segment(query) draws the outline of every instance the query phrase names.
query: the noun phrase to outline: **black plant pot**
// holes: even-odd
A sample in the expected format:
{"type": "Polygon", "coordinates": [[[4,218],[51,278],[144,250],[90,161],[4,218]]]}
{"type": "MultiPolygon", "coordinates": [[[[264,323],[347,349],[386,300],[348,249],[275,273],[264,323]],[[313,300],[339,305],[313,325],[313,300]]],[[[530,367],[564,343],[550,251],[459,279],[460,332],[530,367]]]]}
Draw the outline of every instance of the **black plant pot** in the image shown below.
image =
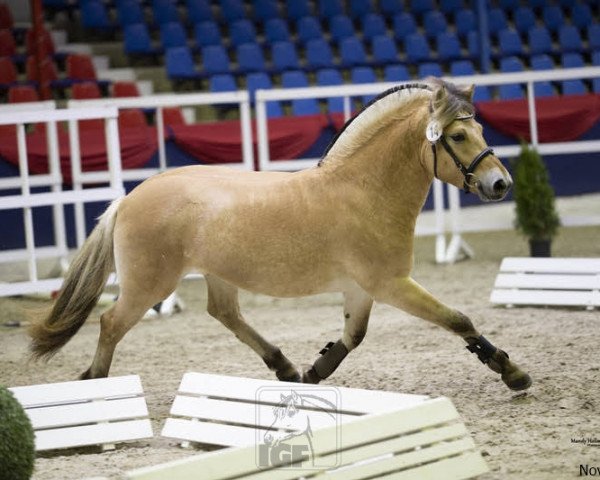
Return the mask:
{"type": "Polygon", "coordinates": [[[551,257],[551,240],[543,240],[529,239],[530,253],[530,257],[551,257]]]}

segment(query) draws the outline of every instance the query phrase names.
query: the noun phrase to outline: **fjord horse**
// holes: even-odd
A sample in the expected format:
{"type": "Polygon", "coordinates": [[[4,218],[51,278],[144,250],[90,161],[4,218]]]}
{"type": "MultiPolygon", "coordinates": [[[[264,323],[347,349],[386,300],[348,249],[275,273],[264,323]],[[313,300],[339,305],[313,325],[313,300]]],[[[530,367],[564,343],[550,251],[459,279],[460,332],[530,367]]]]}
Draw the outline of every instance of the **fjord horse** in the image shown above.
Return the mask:
{"type": "Polygon", "coordinates": [[[530,387],[531,377],[510,360],[507,354],[484,338],[466,315],[443,304],[412,279],[414,225],[434,177],[477,194],[485,202],[504,199],[512,183],[511,176],[487,146],[480,125],[474,120],[473,87],[460,87],[434,78],[425,82],[400,85],[381,94],[345,125],[316,167],[293,173],[271,172],[247,172],[207,166],[185,166],[152,177],[110,205],[70,266],[60,293],[50,313],[31,327],[33,357],[50,357],[77,332],[96,303],[110,273],[115,268],[121,285],[118,301],[101,316],[101,333],[93,362],[82,378],[107,377],[116,345],[148,309],[172,293],[183,276],[193,270],[204,274],[208,290],[208,313],[221,322],[262,358],[279,379],[316,383],[330,376],[348,353],[357,347],[364,337],[373,301],[383,302],[434,323],[465,339],[466,345],[514,391],[530,387]],[[345,325],[341,338],[324,349],[311,368],[301,373],[284,354],[246,323],[238,305],[238,289],[279,297],[299,297],[325,292],[343,292],[345,325]]]}

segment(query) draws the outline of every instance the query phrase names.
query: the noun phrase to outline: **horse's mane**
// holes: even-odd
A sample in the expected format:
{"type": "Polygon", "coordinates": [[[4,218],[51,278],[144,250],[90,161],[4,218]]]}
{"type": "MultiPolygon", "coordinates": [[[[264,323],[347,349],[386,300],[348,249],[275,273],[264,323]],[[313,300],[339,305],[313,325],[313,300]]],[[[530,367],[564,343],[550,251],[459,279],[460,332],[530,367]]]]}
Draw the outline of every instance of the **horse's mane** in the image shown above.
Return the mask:
{"type": "Polygon", "coordinates": [[[374,124],[385,115],[398,110],[405,105],[417,95],[431,95],[430,112],[432,117],[439,121],[442,127],[446,126],[460,114],[470,115],[474,113],[474,108],[467,90],[461,90],[454,84],[435,78],[429,78],[423,83],[406,83],[391,88],[378,95],[363,107],[358,114],[348,120],[342,128],[335,136],[326,149],[318,164],[320,166],[334,146],[338,145],[339,139],[360,145],[365,142],[365,135],[372,135],[374,124]],[[442,91],[445,95],[439,95],[442,91]]]}

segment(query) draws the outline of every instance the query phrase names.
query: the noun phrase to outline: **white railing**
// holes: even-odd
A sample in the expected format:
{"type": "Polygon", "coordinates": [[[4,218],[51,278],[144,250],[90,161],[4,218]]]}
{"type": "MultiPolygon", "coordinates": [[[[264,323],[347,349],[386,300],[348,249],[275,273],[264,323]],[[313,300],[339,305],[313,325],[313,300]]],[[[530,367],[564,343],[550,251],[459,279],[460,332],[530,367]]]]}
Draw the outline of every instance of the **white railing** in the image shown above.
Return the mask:
{"type": "Polygon", "coordinates": [[[27,261],[28,271],[28,281],[0,283],[0,296],[16,295],[58,289],[62,282],[62,278],[55,278],[39,280],[37,262],[39,258],[50,257],[65,258],[67,254],[67,246],[64,213],[63,209],[65,204],[74,204],[76,214],[75,219],[78,246],[82,245],[86,235],[85,228],[84,204],[89,202],[110,201],[124,194],[121,172],[120,150],[117,121],[118,113],[116,108],[107,108],[54,110],[48,107],[41,110],[15,109],[0,111],[0,125],[15,125],[18,149],[19,169],[19,177],[1,179],[0,190],[20,188],[20,194],[0,196],[0,210],[22,209],[25,234],[25,249],[2,251],[0,255],[0,262],[27,261]],[[83,190],[83,185],[90,182],[81,168],[81,160],[77,130],[77,121],[91,119],[104,119],[108,166],[106,181],[109,186],[96,186],[83,190]],[[25,125],[41,121],[46,124],[49,173],[45,175],[36,175],[30,176],[29,172],[25,125]],[[49,205],[53,208],[54,246],[41,250],[35,246],[34,227],[32,209],[49,205]],[[63,182],[60,163],[57,122],[68,122],[71,158],[70,159],[73,190],[62,190],[63,182]],[[49,192],[32,192],[31,187],[51,187],[49,192]]]}
{"type": "Polygon", "coordinates": [[[166,152],[163,113],[163,108],[223,104],[238,105],[240,117],[240,125],[242,144],[242,157],[239,162],[224,164],[225,166],[250,170],[254,170],[254,162],[250,105],[249,95],[247,91],[239,91],[231,92],[176,94],[160,94],[149,96],[137,97],[106,98],[90,100],[71,100],[67,103],[69,108],[92,108],[100,106],[111,106],[119,109],[146,108],[156,108],[155,118],[158,146],[158,169],[154,168],[128,169],[123,171],[123,177],[125,181],[140,181],[169,168],[168,160],[166,152]]]}
{"type": "MultiPolygon", "coordinates": [[[[259,165],[261,170],[275,170],[294,171],[314,166],[319,159],[309,158],[280,161],[270,159],[266,105],[267,101],[287,101],[299,99],[324,99],[330,97],[342,97],[344,104],[344,115],[347,121],[351,115],[351,97],[377,94],[398,84],[381,82],[370,84],[263,90],[256,90],[256,111],[259,165]]],[[[526,85],[528,109],[531,135],[531,144],[543,155],[559,155],[564,154],[600,152],[600,140],[578,141],[550,143],[540,143],[535,105],[534,83],[542,81],[559,81],[573,79],[600,78],[600,67],[585,67],[559,70],[537,71],[452,77],[443,78],[458,84],[474,84],[478,86],[492,86],[519,83],[526,85]]],[[[435,180],[433,190],[434,198],[436,246],[436,261],[441,262],[455,262],[461,253],[468,256],[472,255],[472,250],[461,237],[459,192],[457,188],[448,185],[451,240],[447,246],[443,185],[439,180],[435,180]]],[[[504,158],[517,156],[520,150],[520,144],[493,147],[497,156],[504,158]]]]}

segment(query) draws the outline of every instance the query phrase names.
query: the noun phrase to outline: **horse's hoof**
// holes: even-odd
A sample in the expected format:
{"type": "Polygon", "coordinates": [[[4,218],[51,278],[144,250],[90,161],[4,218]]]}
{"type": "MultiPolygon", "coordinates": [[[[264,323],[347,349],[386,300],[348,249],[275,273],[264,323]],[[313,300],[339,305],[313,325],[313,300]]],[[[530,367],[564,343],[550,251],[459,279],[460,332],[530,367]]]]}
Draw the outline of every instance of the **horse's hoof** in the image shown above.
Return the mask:
{"type": "Polygon", "coordinates": [[[518,391],[528,389],[532,384],[532,380],[529,374],[521,371],[514,371],[509,374],[504,372],[501,377],[503,381],[511,390],[518,391]]]}
{"type": "Polygon", "coordinates": [[[321,379],[316,372],[313,366],[309,369],[304,371],[302,377],[302,383],[313,384],[318,384],[321,380],[321,379]]]}
{"type": "Polygon", "coordinates": [[[297,383],[301,383],[302,382],[302,378],[298,372],[294,372],[294,374],[287,377],[283,376],[278,376],[278,379],[281,381],[297,383]]]}

